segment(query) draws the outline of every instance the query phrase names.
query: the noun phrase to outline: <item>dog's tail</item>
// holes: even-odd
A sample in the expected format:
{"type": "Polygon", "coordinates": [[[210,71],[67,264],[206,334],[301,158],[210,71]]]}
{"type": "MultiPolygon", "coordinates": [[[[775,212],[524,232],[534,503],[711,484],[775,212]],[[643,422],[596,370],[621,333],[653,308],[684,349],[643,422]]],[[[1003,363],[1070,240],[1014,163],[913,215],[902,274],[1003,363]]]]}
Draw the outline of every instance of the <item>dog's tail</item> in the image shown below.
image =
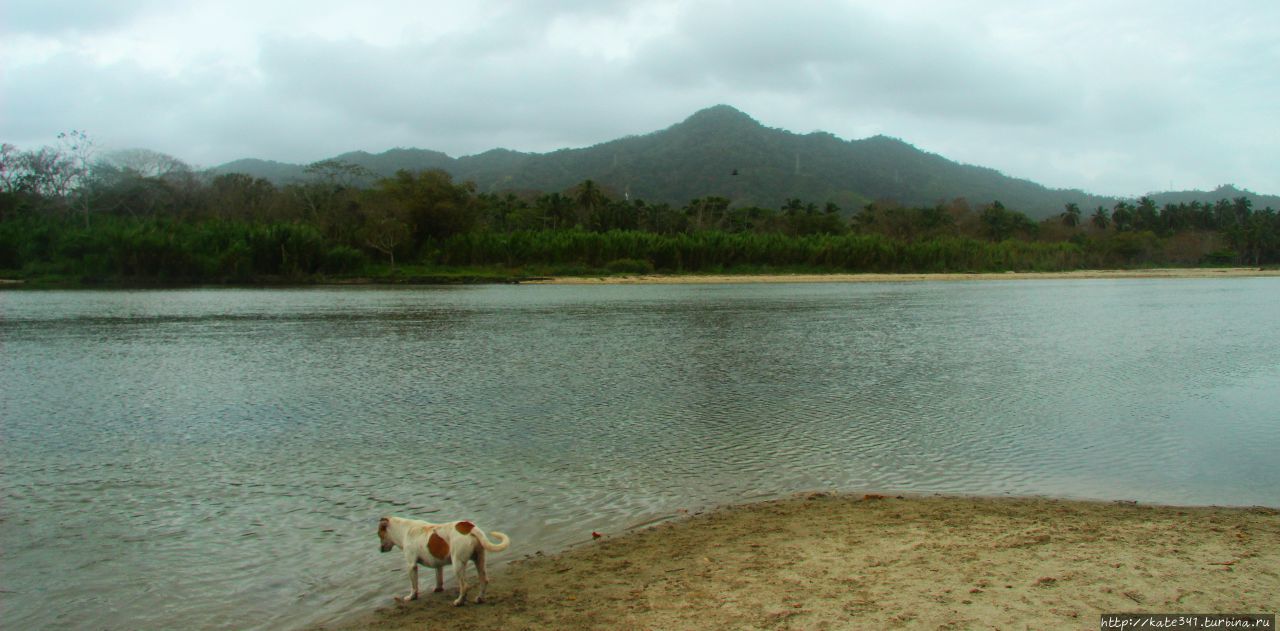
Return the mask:
{"type": "Polygon", "coordinates": [[[510,538],[505,534],[494,530],[488,534],[500,539],[497,543],[491,542],[483,531],[476,529],[474,533],[477,539],[481,545],[486,551],[495,552],[506,550],[510,544],[510,538]]]}

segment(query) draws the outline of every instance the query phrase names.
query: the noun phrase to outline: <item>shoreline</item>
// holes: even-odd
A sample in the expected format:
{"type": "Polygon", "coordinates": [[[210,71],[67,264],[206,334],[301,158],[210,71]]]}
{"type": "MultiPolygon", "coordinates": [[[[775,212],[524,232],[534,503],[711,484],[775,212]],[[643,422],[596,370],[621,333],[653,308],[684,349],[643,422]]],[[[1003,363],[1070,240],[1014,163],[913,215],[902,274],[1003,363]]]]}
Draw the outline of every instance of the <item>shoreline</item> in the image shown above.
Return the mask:
{"type": "Polygon", "coordinates": [[[1280,268],[1235,267],[1231,268],[1170,268],[1075,270],[1052,272],[1013,272],[849,273],[698,273],[619,275],[547,276],[504,273],[417,274],[400,277],[359,277],[298,279],[268,278],[238,282],[188,282],[147,279],[116,280],[96,279],[89,281],[64,278],[32,280],[0,277],[0,289],[19,290],[65,289],[126,290],[212,288],[386,287],[484,285],[489,284],[534,285],[692,284],[809,283],[837,283],[940,282],[990,280],[1112,279],[1184,279],[1274,277],[1280,276],[1280,268]]]}
{"type": "Polygon", "coordinates": [[[1155,268],[1135,270],[1077,270],[1054,272],[907,273],[757,274],[652,274],[621,276],[566,276],[523,280],[519,284],[550,284],[573,285],[617,284],[706,284],[764,283],[821,283],[900,282],[999,280],[1096,279],[1184,279],[1274,277],[1280,276],[1280,269],[1248,268],[1155,268]]]}
{"type": "Polygon", "coordinates": [[[1280,608],[1280,510],[1263,507],[1187,507],[1033,497],[886,496],[807,493],[784,499],[720,507],[591,541],[555,554],[514,559],[492,572],[487,603],[455,608],[448,603],[456,594],[450,580],[445,594],[425,593],[420,601],[396,606],[389,597],[407,586],[403,570],[387,583],[387,605],[320,628],[393,630],[431,628],[504,629],[577,628],[703,630],[709,628],[1095,628],[1102,613],[1276,613],[1280,608]]]}

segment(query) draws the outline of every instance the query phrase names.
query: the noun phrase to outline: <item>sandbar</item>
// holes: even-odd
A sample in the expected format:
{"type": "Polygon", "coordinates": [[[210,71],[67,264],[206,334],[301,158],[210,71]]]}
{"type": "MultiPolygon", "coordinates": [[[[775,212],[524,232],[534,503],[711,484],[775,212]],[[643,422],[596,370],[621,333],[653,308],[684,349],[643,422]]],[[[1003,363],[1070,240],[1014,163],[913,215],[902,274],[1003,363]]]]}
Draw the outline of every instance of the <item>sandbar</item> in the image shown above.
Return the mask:
{"type": "Polygon", "coordinates": [[[877,283],[892,282],[999,280],[1162,278],[1185,279],[1280,276],[1280,269],[1251,268],[1169,268],[1122,270],[1078,270],[1055,272],[946,273],[843,273],[821,274],[659,274],[569,277],[553,277],[522,280],[520,284],[694,284],[757,283],[873,282],[877,283]]]}
{"type": "MultiPolygon", "coordinates": [[[[616,535],[610,533],[553,555],[510,550],[525,555],[492,572],[488,601],[456,608],[449,605],[450,590],[406,604],[388,606],[333,628],[403,629],[728,629],[983,628],[1097,628],[1102,613],[1274,613],[1280,610],[1280,512],[1273,508],[1182,507],[1041,498],[1002,498],[808,493],[774,501],[714,509],[616,535]]],[[[408,581],[397,581],[388,591],[401,593],[408,581]]]]}

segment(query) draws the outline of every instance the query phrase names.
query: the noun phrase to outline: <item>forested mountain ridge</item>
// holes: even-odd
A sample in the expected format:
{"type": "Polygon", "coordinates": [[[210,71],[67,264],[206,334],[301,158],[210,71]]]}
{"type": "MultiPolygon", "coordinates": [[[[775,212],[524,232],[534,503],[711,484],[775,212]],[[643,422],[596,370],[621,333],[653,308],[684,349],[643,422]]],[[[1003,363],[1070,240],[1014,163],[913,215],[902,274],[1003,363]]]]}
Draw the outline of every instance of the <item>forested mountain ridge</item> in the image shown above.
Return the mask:
{"type": "MultiPolygon", "coordinates": [[[[1070,202],[1084,208],[1113,205],[1118,198],[1092,195],[1079,190],[1052,189],[984,167],[963,164],[921,150],[901,140],[884,136],[847,141],[825,132],[798,134],[762,125],[744,113],[724,104],[702,110],[669,128],[643,135],[625,137],[587,147],[538,154],[496,149],[456,159],[434,150],[396,149],[378,154],[356,151],[331,158],[366,168],[373,174],[366,183],[402,170],[443,169],[460,181],[473,181],[480,192],[525,191],[566,191],[584,180],[592,180],[618,197],[679,204],[701,197],[718,196],[731,200],[733,206],[781,207],[789,198],[834,203],[851,212],[872,201],[892,201],[908,206],[929,206],[960,197],[976,206],[996,201],[1038,219],[1057,215],[1070,202]]],[[[231,162],[211,169],[214,174],[237,172],[267,178],[278,185],[307,179],[306,166],[250,159],[231,162]]],[[[1152,194],[1155,201],[1207,201],[1236,196],[1251,197],[1255,206],[1280,206],[1280,197],[1258,195],[1228,187],[1205,193],[1194,191],[1152,194]]]]}
{"type": "Polygon", "coordinates": [[[77,131],[71,144],[25,150],[0,142],[0,278],[47,283],[180,282],[281,282],[370,275],[394,281],[405,267],[414,278],[493,278],[614,273],[759,271],[948,272],[1091,269],[1173,265],[1274,265],[1280,262],[1280,217],[1269,199],[1231,187],[1103,203],[1067,201],[1057,214],[1035,200],[1063,193],[977,167],[960,165],[885,136],[850,142],[822,133],[799,135],[767,128],[734,109],[718,106],[662,131],[541,155],[502,150],[456,159],[435,151],[397,150],[376,155],[356,151],[305,166],[246,160],[230,173],[198,173],[174,157],[142,149],[93,156],[89,137],[77,131]],[[256,166],[281,178],[296,173],[282,185],[242,172],[256,166]],[[671,204],[662,198],[700,194],[671,204]],[[1025,209],[1045,217],[1036,222],[1025,209]]]}

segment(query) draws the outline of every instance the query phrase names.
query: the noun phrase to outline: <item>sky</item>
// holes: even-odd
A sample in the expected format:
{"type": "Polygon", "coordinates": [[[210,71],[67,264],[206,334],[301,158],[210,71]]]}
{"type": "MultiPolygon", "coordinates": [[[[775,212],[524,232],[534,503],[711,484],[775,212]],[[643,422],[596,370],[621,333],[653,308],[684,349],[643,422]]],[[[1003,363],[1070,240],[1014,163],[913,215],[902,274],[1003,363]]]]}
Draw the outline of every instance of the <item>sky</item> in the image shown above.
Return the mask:
{"type": "Polygon", "coordinates": [[[986,0],[756,1],[706,0],[380,1],[3,0],[0,4],[0,140],[25,149],[56,144],[59,131],[86,130],[100,151],[147,147],[203,168],[246,157],[305,163],[352,151],[413,147],[439,150],[456,157],[499,147],[538,153],[663,129],[708,106],[727,103],[769,126],[797,132],[826,131],[849,140],[884,134],[960,162],[985,166],[1050,186],[1127,197],[1160,190],[1209,189],[1228,183],[1260,193],[1280,194],[1280,3],[1275,0],[986,0]]]}

